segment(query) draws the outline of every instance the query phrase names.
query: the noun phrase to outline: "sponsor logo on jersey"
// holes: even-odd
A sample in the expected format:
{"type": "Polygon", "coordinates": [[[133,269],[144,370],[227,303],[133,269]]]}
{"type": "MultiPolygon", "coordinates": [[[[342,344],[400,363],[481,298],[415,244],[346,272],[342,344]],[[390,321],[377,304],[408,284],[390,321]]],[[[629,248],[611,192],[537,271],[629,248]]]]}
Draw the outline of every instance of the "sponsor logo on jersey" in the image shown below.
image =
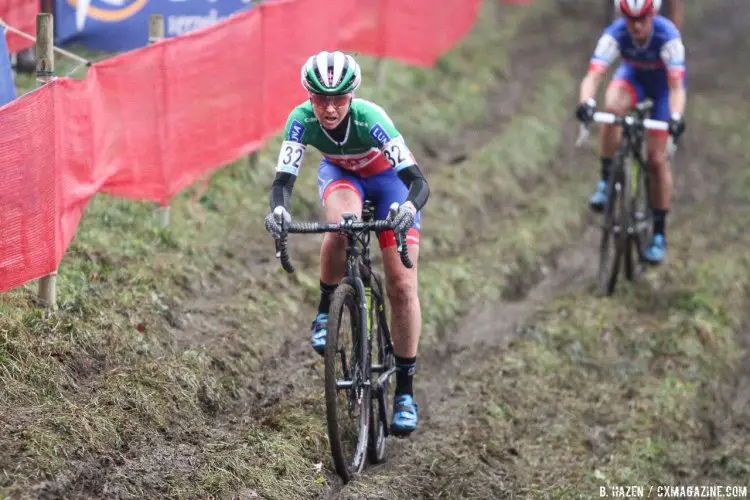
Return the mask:
{"type": "Polygon", "coordinates": [[[383,157],[378,150],[373,149],[362,155],[357,155],[353,157],[346,157],[327,155],[323,154],[329,162],[346,170],[355,172],[368,166],[379,156],[383,157]]]}
{"type": "Polygon", "coordinates": [[[376,124],[370,129],[369,134],[381,147],[391,140],[391,139],[387,133],[379,124],[376,124]]]}
{"type": "Polygon", "coordinates": [[[302,137],[306,128],[297,120],[293,120],[290,127],[289,136],[289,140],[300,143],[302,142],[302,137]]]}

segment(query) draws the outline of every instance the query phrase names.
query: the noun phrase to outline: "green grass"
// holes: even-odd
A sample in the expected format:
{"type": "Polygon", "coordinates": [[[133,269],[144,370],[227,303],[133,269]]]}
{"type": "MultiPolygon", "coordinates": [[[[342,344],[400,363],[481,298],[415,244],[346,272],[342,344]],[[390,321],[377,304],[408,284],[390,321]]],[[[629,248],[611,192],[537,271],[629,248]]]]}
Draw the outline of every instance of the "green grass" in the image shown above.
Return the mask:
{"type": "MultiPolygon", "coordinates": [[[[469,441],[451,442],[454,453],[480,454],[478,462],[468,462],[466,482],[454,480],[451,486],[471,484],[490,472],[494,458],[505,473],[504,484],[519,496],[563,498],[596,498],[602,485],[719,484],[750,486],[750,448],[745,425],[750,416],[747,361],[739,335],[747,335],[747,301],[750,288],[750,260],[747,256],[748,199],[731,201],[726,209],[733,213],[717,224],[717,204],[728,200],[713,198],[694,207],[682,206],[681,223],[671,230],[670,267],[649,273],[644,283],[621,286],[616,296],[595,301],[587,290],[557,299],[520,331],[520,337],[502,352],[492,351],[461,374],[466,400],[477,402],[466,410],[469,441]],[[483,446],[490,458],[475,450],[483,446]]],[[[745,129],[744,108],[708,108],[708,100],[695,99],[693,125],[707,131],[712,115],[724,117],[707,139],[718,149],[727,148],[728,138],[745,129]]],[[[748,175],[738,168],[719,181],[731,190],[748,175]]],[[[447,458],[439,451],[417,461],[419,465],[447,458]]],[[[728,150],[729,158],[745,158],[748,149],[728,150]]]]}
{"type": "MultiPolygon", "coordinates": [[[[260,169],[250,170],[243,159],[215,173],[206,192],[191,189],[174,200],[170,228],[158,228],[151,205],[98,196],[90,204],[78,232],[61,265],[58,280],[59,311],[50,315],[33,307],[34,285],[29,284],[1,297],[0,358],[3,374],[2,406],[11,430],[0,439],[6,451],[0,487],[7,493],[21,490],[36,482],[57,478],[61,484],[73,478],[104,458],[116,465],[156,461],[170,438],[189,443],[193,433],[202,445],[190,472],[181,469],[179,460],[159,491],[175,495],[205,495],[240,491],[244,485],[272,498],[287,498],[294,493],[320,491],[326,483],[317,463],[328,459],[321,392],[249,417],[240,435],[234,426],[216,420],[248,395],[247,382],[279,343],[273,332],[284,324],[303,332],[307,317],[288,321],[314,301],[317,284],[315,269],[302,267],[291,277],[261,263],[272,256],[272,247],[261,226],[278,138],[260,153],[260,169]],[[179,339],[185,331],[168,327],[176,311],[200,294],[211,296],[214,284],[232,285],[224,303],[214,297],[217,316],[206,327],[188,328],[193,338],[179,339]],[[247,267],[236,265],[236,258],[248,259],[247,267]]],[[[421,136],[437,143],[469,124],[483,121],[485,94],[493,87],[509,61],[499,53],[478,50],[488,45],[510,45],[523,19],[531,11],[515,10],[498,25],[489,2],[474,33],[430,72],[389,62],[385,88],[364,87],[361,95],[381,103],[418,151],[421,136]],[[424,115],[431,125],[421,133],[424,115]]],[[[320,217],[314,175],[303,175],[295,188],[293,212],[299,219],[320,217]]],[[[121,482],[122,491],[134,494],[149,483],[144,479],[134,486],[121,482]]],[[[374,61],[362,57],[365,74],[374,74],[374,61]]],[[[434,176],[437,187],[449,169],[436,169],[434,176]]],[[[454,235],[435,236],[434,241],[448,242],[454,235]]],[[[307,165],[313,165],[317,155],[311,154],[307,165]]],[[[430,313],[438,320],[437,306],[430,313]]]]}
{"type": "MultiPolygon", "coordinates": [[[[331,478],[319,360],[286,367],[296,349],[307,349],[307,329],[317,297],[317,247],[295,238],[291,248],[298,272],[291,276],[279,271],[262,223],[279,137],[265,147],[254,170],[243,159],[215,173],[205,191],[196,186],[174,199],[170,228],[158,228],[151,204],[95,197],[59,270],[59,310],[52,314],[35,308],[33,283],[0,297],[0,410],[3,420],[0,496],[28,492],[41,481],[54,481],[60,495],[82,490],[93,496],[134,496],[306,498],[324,493],[331,478]]],[[[679,210],[671,230],[670,266],[650,273],[642,284],[621,286],[615,299],[594,299],[587,290],[559,297],[516,333],[508,346],[472,352],[443,390],[462,405],[440,440],[388,445],[405,451],[403,461],[392,451],[393,468],[379,469],[343,490],[345,498],[386,497],[403,487],[425,497],[595,497],[603,484],[747,483],[750,472],[747,399],[742,399],[744,364],[737,334],[746,331],[750,262],[746,255],[750,176],[742,167],[750,155],[741,138],[748,136],[747,106],[709,95],[690,97],[690,128],[705,133],[709,153],[691,152],[692,156],[733,164],[706,166],[720,171],[723,193],[679,210]]],[[[460,165],[445,164],[454,148],[463,149],[461,129],[492,127],[486,96],[503,91],[512,79],[511,53],[526,22],[549,16],[555,6],[541,1],[528,9],[504,9],[502,20],[494,17],[495,2],[487,1],[475,32],[429,71],[388,62],[383,87],[375,87],[375,61],[362,57],[365,82],[360,96],[379,102],[390,114],[424,165],[433,193],[423,224],[420,279],[425,353],[438,348],[454,330],[454,321],[480,298],[493,303],[534,281],[549,256],[577,238],[593,171],[560,164],[557,155],[568,148],[565,127],[572,126],[570,103],[578,79],[565,60],[538,70],[501,132],[472,144],[472,155],[460,165]]],[[[296,186],[292,212],[297,219],[320,218],[314,170],[318,155],[310,153],[296,186]]],[[[564,37],[580,32],[582,20],[563,20],[564,37]]]]}

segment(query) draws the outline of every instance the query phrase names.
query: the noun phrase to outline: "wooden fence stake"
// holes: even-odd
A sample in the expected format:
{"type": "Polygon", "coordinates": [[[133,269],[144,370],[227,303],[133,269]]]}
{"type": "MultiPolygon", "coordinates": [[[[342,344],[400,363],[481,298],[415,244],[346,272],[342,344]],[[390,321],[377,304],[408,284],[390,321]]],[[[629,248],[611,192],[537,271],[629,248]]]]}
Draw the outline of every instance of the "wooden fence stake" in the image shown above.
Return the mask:
{"type": "MultiPolygon", "coordinates": [[[[257,169],[259,161],[258,151],[252,151],[248,156],[248,164],[251,170],[253,171],[257,169]]],[[[253,8],[258,7],[265,0],[251,0],[251,4],[253,8]]]]}
{"type": "MultiPolygon", "coordinates": [[[[37,87],[42,87],[54,78],[54,70],[55,66],[54,53],[54,38],[53,15],[49,13],[41,13],[37,15],[36,64],[37,87]]],[[[43,306],[52,309],[57,309],[56,292],[56,287],[57,269],[50,274],[39,279],[38,298],[43,306]]]]}
{"type": "MultiPolygon", "coordinates": [[[[165,38],[165,29],[164,16],[159,14],[150,14],[148,24],[148,44],[151,45],[165,38]]],[[[156,215],[158,224],[161,228],[165,228],[169,225],[170,219],[170,206],[168,205],[156,207],[156,215]]]]}

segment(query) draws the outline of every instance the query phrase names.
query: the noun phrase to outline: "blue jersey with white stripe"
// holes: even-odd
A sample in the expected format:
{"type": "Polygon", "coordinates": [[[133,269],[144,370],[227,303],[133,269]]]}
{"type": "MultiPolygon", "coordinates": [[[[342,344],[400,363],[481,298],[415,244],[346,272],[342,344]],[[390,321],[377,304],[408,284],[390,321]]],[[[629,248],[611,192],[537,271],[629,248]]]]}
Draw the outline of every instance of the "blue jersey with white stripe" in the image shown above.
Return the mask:
{"type": "Polygon", "coordinates": [[[638,45],[627,30],[626,22],[624,18],[619,19],[606,28],[598,42],[590,62],[590,70],[595,72],[604,73],[611,64],[621,57],[624,64],[630,66],[634,72],[645,77],[654,76],[654,72],[658,72],[668,75],[670,79],[683,80],[686,70],[685,59],[685,51],[679,30],[670,20],[662,16],[654,16],[652,34],[643,45],[638,45]]]}

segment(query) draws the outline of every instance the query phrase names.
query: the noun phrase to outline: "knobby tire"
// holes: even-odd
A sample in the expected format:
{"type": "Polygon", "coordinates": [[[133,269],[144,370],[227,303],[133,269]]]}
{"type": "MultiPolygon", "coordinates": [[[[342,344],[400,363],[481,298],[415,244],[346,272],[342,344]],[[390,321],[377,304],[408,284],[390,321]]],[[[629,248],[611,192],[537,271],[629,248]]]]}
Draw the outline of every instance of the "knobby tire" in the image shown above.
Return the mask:
{"type": "Polygon", "coordinates": [[[612,295],[615,289],[625,245],[623,239],[627,242],[627,226],[621,225],[627,219],[622,216],[623,212],[627,214],[627,187],[623,181],[623,164],[624,156],[618,153],[614,160],[608,182],[608,199],[605,210],[600,247],[599,278],[599,290],[604,295],[612,295]],[[610,260],[610,250],[614,250],[614,254],[610,260]]]}
{"type": "MultiPolygon", "coordinates": [[[[620,191],[618,201],[618,206],[619,232],[616,240],[618,259],[624,265],[626,278],[630,278],[633,274],[633,266],[631,250],[631,246],[632,236],[629,231],[631,227],[632,217],[631,206],[632,208],[632,200],[631,196],[632,186],[631,174],[632,168],[632,163],[629,156],[623,156],[620,163],[619,176],[620,191]]],[[[614,292],[614,288],[616,283],[616,276],[613,284],[610,294],[614,292]]]]}
{"type": "Polygon", "coordinates": [[[644,271],[643,255],[650,240],[652,229],[652,217],[648,179],[648,175],[642,166],[633,164],[631,174],[637,172],[638,177],[633,195],[631,199],[631,205],[630,209],[633,231],[630,237],[627,256],[629,260],[626,264],[626,276],[631,280],[638,280],[644,271]],[[627,264],[631,265],[629,270],[627,264]]]}
{"type": "MultiPolygon", "coordinates": [[[[337,389],[337,367],[341,360],[339,353],[339,340],[343,334],[352,336],[352,345],[357,346],[352,359],[347,359],[349,372],[354,375],[353,371],[358,365],[362,382],[371,376],[369,361],[364,354],[367,349],[367,339],[361,325],[358,293],[350,283],[342,282],[337,287],[332,297],[329,313],[328,329],[324,359],[325,367],[325,392],[327,423],[332,456],[336,471],[346,485],[353,474],[361,472],[365,462],[369,432],[371,396],[369,385],[361,385],[361,391],[358,436],[354,456],[346,458],[342,443],[338,417],[339,401],[339,392],[346,391],[348,396],[350,389],[337,389]],[[349,313],[352,327],[349,331],[340,331],[342,314],[349,313]]],[[[345,353],[349,356],[353,353],[345,353]]]]}

